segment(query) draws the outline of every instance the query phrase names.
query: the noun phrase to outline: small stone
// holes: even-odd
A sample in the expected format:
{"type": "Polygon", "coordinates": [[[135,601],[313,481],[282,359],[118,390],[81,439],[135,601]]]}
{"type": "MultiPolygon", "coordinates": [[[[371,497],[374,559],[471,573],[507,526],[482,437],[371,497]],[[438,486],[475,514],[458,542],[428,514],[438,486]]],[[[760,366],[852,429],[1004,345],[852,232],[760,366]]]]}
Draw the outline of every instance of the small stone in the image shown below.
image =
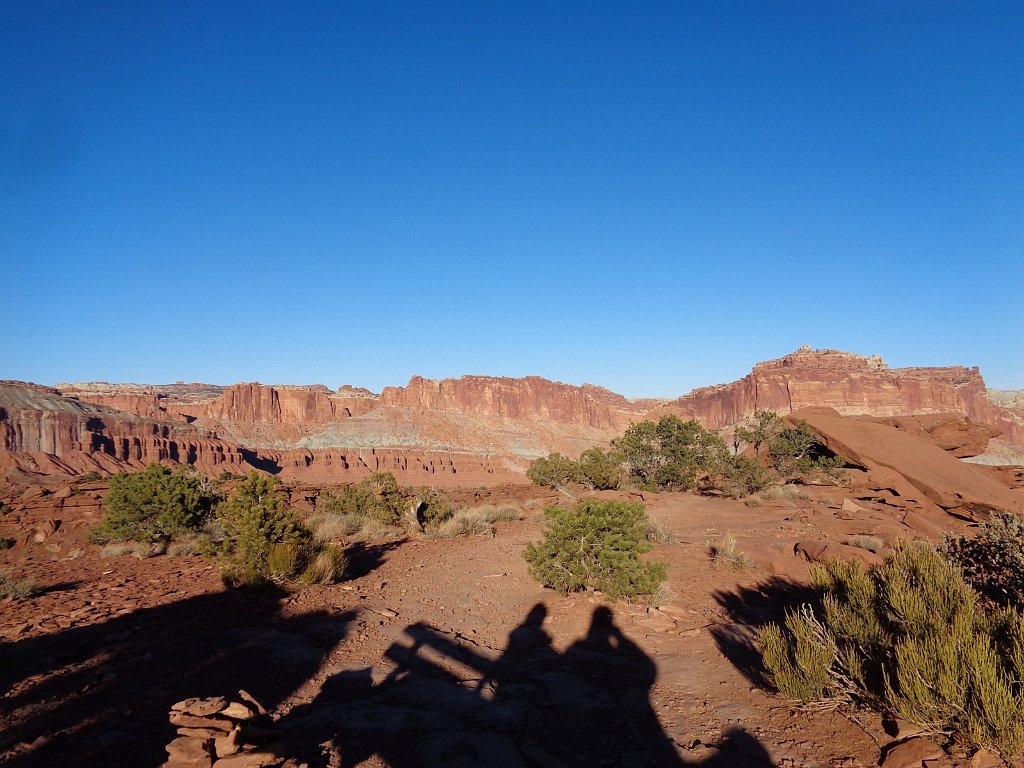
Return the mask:
{"type": "Polygon", "coordinates": [[[244,703],[251,705],[256,712],[261,716],[266,716],[269,712],[250,694],[244,690],[239,690],[238,694],[244,703]]]}
{"type": "Polygon", "coordinates": [[[191,715],[178,711],[172,711],[169,717],[171,724],[182,727],[191,728],[204,728],[215,729],[224,733],[231,731],[234,725],[231,721],[225,720],[221,720],[213,716],[202,717],[191,715]]]}
{"type": "Polygon", "coordinates": [[[970,768],[1003,768],[1006,764],[999,756],[986,749],[980,749],[972,755],[969,762],[970,768]]]}
{"type": "Polygon", "coordinates": [[[236,720],[248,720],[253,718],[256,713],[246,705],[238,702],[233,702],[218,713],[220,716],[230,718],[236,720]]]}
{"type": "Polygon", "coordinates": [[[241,738],[239,730],[236,730],[227,735],[214,740],[214,750],[217,757],[220,758],[235,754],[241,751],[242,747],[241,738]]]}
{"type": "Polygon", "coordinates": [[[212,756],[211,752],[212,740],[208,739],[203,740],[182,736],[173,740],[166,746],[166,750],[171,760],[182,762],[187,762],[197,765],[210,765],[212,756]]]}

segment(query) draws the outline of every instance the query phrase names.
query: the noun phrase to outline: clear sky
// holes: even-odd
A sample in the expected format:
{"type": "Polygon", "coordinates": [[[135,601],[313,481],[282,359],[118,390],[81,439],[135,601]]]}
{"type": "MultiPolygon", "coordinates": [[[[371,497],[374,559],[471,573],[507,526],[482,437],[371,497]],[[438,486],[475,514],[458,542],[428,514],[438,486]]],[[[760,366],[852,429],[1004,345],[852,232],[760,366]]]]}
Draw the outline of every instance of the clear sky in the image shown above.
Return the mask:
{"type": "Polygon", "coordinates": [[[892,365],[979,364],[991,388],[1024,388],[1024,4],[1017,2],[489,2],[59,2],[1,0],[0,13],[0,376],[51,384],[62,381],[349,383],[377,390],[412,376],[538,375],[571,383],[594,382],[631,396],[670,395],[744,376],[755,362],[788,353],[802,344],[881,355],[892,365]]]}

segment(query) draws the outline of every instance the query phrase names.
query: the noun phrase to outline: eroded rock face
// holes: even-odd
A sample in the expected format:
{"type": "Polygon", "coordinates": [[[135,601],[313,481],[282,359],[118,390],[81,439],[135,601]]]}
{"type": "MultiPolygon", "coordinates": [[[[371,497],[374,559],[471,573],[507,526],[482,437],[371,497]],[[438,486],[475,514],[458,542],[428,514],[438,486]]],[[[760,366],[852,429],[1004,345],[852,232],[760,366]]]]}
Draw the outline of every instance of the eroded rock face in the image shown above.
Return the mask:
{"type": "Polygon", "coordinates": [[[589,385],[577,387],[536,377],[516,379],[479,376],[465,376],[457,379],[433,380],[414,376],[405,388],[389,387],[384,389],[380,398],[381,405],[437,411],[456,411],[464,414],[520,420],[537,419],[558,423],[579,425],[615,432],[625,428],[632,418],[642,415],[642,409],[634,407],[627,399],[607,390],[589,385]]]}
{"type": "Polygon", "coordinates": [[[1002,440],[1012,443],[1024,443],[1024,414],[1002,406],[986,397],[985,384],[978,369],[959,366],[946,367],[890,369],[878,356],[868,357],[832,350],[813,350],[805,348],[782,358],[757,364],[749,375],[733,383],[698,389],[653,411],[651,415],[674,414],[684,418],[696,418],[708,427],[727,428],[743,422],[756,410],[772,410],[784,415],[807,407],[829,407],[844,415],[884,417],[953,413],[998,430],[1002,440]]]}
{"type": "Polygon", "coordinates": [[[238,446],[223,442],[214,435],[178,423],[149,421],[144,417],[63,396],[56,390],[10,382],[0,383],[0,466],[42,474],[59,472],[71,474],[93,470],[115,471],[128,467],[143,467],[152,462],[166,461],[191,464],[210,472],[221,471],[221,465],[243,466],[245,461],[238,446]]]}

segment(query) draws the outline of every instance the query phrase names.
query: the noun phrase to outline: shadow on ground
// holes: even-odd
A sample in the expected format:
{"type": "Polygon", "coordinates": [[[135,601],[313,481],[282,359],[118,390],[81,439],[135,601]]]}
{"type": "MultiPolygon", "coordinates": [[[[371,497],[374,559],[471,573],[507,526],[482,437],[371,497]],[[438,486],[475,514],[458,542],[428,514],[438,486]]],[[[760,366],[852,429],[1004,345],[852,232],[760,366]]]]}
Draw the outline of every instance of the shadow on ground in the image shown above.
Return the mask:
{"type": "Polygon", "coordinates": [[[317,672],[332,649],[344,638],[355,615],[314,613],[286,619],[279,613],[284,592],[242,590],[204,595],[111,618],[104,622],[0,646],[0,718],[0,762],[7,768],[95,765],[137,768],[160,765],[167,757],[164,747],[176,735],[166,716],[172,703],[193,696],[232,695],[244,688],[271,709],[317,672]]]}
{"type": "Polygon", "coordinates": [[[282,723],[288,735],[290,752],[313,765],[348,768],[376,756],[393,768],[485,766],[504,768],[579,766],[771,766],[769,755],[755,738],[741,729],[730,730],[706,758],[688,761],[662,729],[648,698],[656,675],[654,661],[620,631],[609,608],[595,609],[588,633],[560,654],[542,626],[547,611],[539,603],[509,635],[505,650],[496,653],[453,633],[446,633],[424,624],[411,624],[386,653],[388,665],[343,671],[329,678],[314,701],[293,711],[282,723]]]}
{"type": "Polygon", "coordinates": [[[805,603],[817,606],[820,602],[820,592],[809,585],[784,578],[774,577],[753,586],[742,586],[733,591],[717,591],[713,597],[725,610],[731,621],[711,627],[711,632],[721,652],[752,684],[767,690],[774,691],[775,687],[763,665],[757,639],[761,628],[770,623],[783,624],[787,611],[805,603]]]}

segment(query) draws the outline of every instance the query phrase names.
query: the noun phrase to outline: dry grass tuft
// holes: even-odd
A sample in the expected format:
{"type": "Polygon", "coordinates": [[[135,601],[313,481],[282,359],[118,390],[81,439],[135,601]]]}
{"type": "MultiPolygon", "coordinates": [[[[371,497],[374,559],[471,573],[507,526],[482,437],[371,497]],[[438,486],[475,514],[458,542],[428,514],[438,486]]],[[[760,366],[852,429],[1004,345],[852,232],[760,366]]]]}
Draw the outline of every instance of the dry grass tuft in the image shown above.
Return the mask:
{"type": "Polygon", "coordinates": [[[0,573],[0,599],[24,599],[34,596],[38,591],[38,587],[36,583],[33,579],[25,577],[19,577],[9,570],[2,570],[0,573]]]}
{"type": "Polygon", "coordinates": [[[757,564],[747,555],[737,550],[737,543],[735,537],[728,531],[716,542],[707,542],[708,550],[713,564],[724,566],[737,571],[753,571],[758,569],[757,564]]]}

